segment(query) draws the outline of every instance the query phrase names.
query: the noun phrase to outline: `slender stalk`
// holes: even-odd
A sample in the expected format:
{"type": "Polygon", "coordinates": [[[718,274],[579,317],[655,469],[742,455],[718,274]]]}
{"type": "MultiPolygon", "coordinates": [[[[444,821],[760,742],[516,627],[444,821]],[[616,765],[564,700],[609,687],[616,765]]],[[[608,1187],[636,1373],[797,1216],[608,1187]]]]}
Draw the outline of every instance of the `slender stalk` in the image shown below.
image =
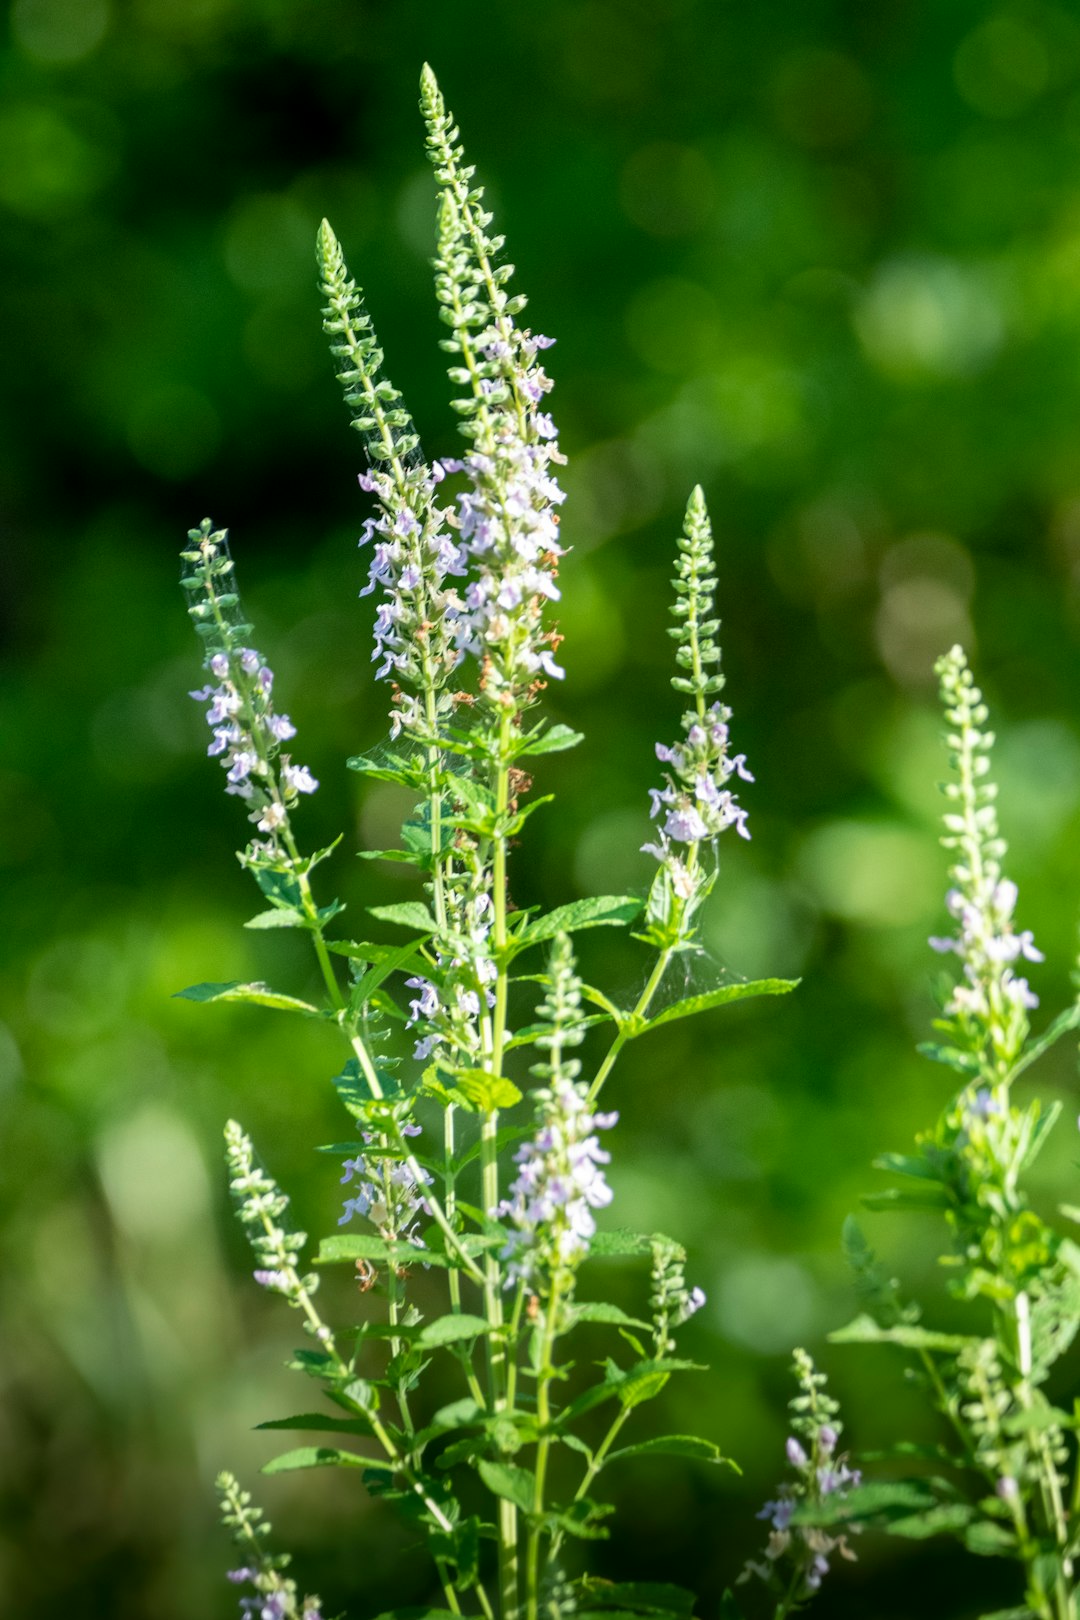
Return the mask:
{"type": "Polygon", "coordinates": [[[559,1278],[556,1274],[545,1312],[542,1336],[540,1362],[537,1375],[537,1419],[539,1432],[534,1477],[533,1517],[528,1530],[525,1582],[526,1598],[526,1620],[538,1620],[539,1580],[541,1535],[540,1518],[543,1512],[547,1468],[551,1442],[548,1431],[551,1419],[550,1398],[550,1385],[554,1376],[553,1353],[556,1336],[560,1297],[559,1278]]]}

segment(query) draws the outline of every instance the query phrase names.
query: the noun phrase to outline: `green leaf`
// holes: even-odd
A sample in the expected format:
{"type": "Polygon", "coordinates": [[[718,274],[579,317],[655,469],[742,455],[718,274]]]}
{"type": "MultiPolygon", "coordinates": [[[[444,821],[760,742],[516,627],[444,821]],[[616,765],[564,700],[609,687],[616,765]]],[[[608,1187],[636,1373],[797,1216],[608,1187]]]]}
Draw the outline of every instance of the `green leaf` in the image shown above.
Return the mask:
{"type": "MultiPolygon", "coordinates": [[[[361,1070],[358,1059],[354,1057],[347,1060],[341,1073],[333,1077],[333,1084],[344,1106],[353,1117],[364,1125],[368,1125],[370,1105],[375,1100],[368,1080],[361,1070]]],[[[393,1098],[401,1094],[401,1086],[396,1077],[382,1068],[376,1069],[384,1098],[393,1098]]]]}
{"type": "Polygon", "coordinates": [[[974,1055],[955,1048],[931,1042],[918,1043],[916,1050],[921,1055],[943,1064],[964,1075],[978,1074],[979,1070],[979,1059],[974,1055]]]}
{"type": "Polygon", "coordinates": [[[174,998],[206,1003],[219,1001],[234,1002],[247,1002],[287,1011],[298,1011],[311,1016],[321,1016],[317,1008],[299,999],[273,991],[263,983],[228,982],[224,983],[204,983],[192,986],[175,993],[174,998]]]}
{"type": "Polygon", "coordinates": [[[301,928],[307,926],[307,918],[299,910],[283,907],[276,907],[270,910],[259,913],[246,921],[243,925],[246,929],[259,930],[289,928],[301,928]]]}
{"type": "Polygon", "coordinates": [[[864,1195],[860,1202],[868,1209],[880,1212],[900,1209],[929,1210],[940,1210],[948,1207],[949,1197],[946,1188],[938,1183],[928,1183],[917,1188],[892,1188],[864,1195]]]}
{"type": "Polygon", "coordinates": [[[631,1327],[648,1330],[651,1325],[647,1322],[630,1317],[619,1306],[603,1301],[592,1301],[573,1304],[567,1312],[568,1327],[576,1326],[580,1322],[592,1322],[631,1327]]]}
{"type": "Polygon", "coordinates": [[[874,1168],[913,1178],[938,1182],[937,1173],[925,1158],[910,1156],[888,1151],[872,1160],[874,1168]]]}
{"type": "Polygon", "coordinates": [[[514,1083],[502,1076],[496,1076],[479,1069],[454,1072],[452,1090],[470,1107],[487,1114],[512,1107],[522,1099],[522,1093],[514,1083]]]}
{"type": "Polygon", "coordinates": [[[556,724],[544,729],[538,727],[524,737],[521,744],[514,751],[514,758],[563,751],[574,747],[583,740],[583,734],[574,731],[564,724],[556,724]]]}
{"type": "Polygon", "coordinates": [[[1020,1162],[1019,1171],[1025,1171],[1030,1167],[1040,1152],[1062,1111],[1062,1103],[1058,1099],[1050,1104],[1045,1113],[1041,1113],[1033,1122],[1031,1138],[1020,1162]]]}
{"type": "Polygon", "coordinates": [[[408,1243],[391,1243],[377,1236],[364,1233],[337,1233],[321,1240],[316,1258],[316,1264],[348,1263],[363,1259],[395,1266],[427,1265],[446,1266],[450,1263],[445,1255],[426,1247],[422,1249],[408,1243]]]}
{"type": "Polygon", "coordinates": [[[615,1230],[596,1233],[590,1241],[588,1258],[637,1257],[651,1254],[651,1241],[648,1236],[626,1229],[615,1230]]]}
{"type": "Polygon", "coordinates": [[[487,1334],[491,1330],[485,1318],[461,1313],[439,1317],[427,1324],[417,1336],[416,1343],[421,1348],[434,1348],[487,1334]]]}
{"type": "Polygon", "coordinates": [[[460,1620],[460,1614],[446,1609],[416,1606],[412,1607],[404,1607],[383,1612],[375,1620],[460,1620]]]}
{"type": "MultiPolygon", "coordinates": [[[[613,1506],[596,1502],[586,1497],[579,1497],[562,1510],[545,1513],[541,1522],[549,1529],[557,1529],[581,1539],[599,1540],[607,1538],[608,1532],[602,1521],[614,1512],[613,1506]]],[[[603,1620],[616,1620],[622,1611],[616,1610],[603,1610],[603,1620]]],[[[575,1620],[587,1620],[588,1611],[581,1613],[575,1610],[575,1620]]]]}
{"type": "Polygon", "coordinates": [[[937,1534],[957,1532],[965,1528],[974,1516],[974,1509],[964,1503],[943,1503],[916,1514],[891,1520],[886,1527],[889,1534],[910,1539],[926,1539],[937,1534]]]}
{"type": "Polygon", "coordinates": [[[937,1499],[932,1489],[922,1480],[872,1482],[855,1487],[843,1493],[836,1493],[815,1503],[805,1502],[797,1506],[792,1515],[792,1523],[823,1527],[874,1518],[880,1515],[903,1517],[937,1506],[937,1499]]]}
{"type": "Polygon", "coordinates": [[[372,1425],[363,1418],[344,1418],[330,1414],[309,1412],[286,1418],[266,1421],[255,1426],[259,1430],[328,1431],[367,1437],[373,1434],[372,1425]]]}
{"type": "Polygon", "coordinates": [[[592,1606],[605,1609],[616,1608],[645,1615],[673,1615],[692,1616],[696,1603],[695,1594],[674,1584],[646,1582],[617,1583],[586,1575],[580,1582],[581,1596],[592,1606]]]}
{"type": "Polygon", "coordinates": [[[387,752],[378,757],[359,755],[348,758],[346,762],[348,768],[373,779],[405,786],[416,786],[422,779],[424,770],[404,757],[387,752]]]}
{"type": "Polygon", "coordinates": [[[477,1464],[477,1469],[484,1484],[492,1493],[513,1503],[526,1514],[531,1514],[533,1510],[534,1480],[531,1472],[515,1465],[480,1458],[477,1464]]]}
{"type": "Polygon", "coordinates": [[[699,1437],[683,1435],[671,1435],[649,1439],[609,1453],[607,1459],[609,1463],[621,1458],[636,1456],[665,1455],[693,1459],[718,1464],[735,1465],[721,1453],[720,1448],[710,1441],[699,1437]]]}
{"type": "Polygon", "coordinates": [[[641,911],[643,902],[631,896],[601,896],[585,898],[559,907],[527,924],[511,943],[510,949],[514,954],[528,947],[553,938],[560,933],[570,933],[597,926],[623,926],[631,922],[641,911]]]}
{"type": "Polygon", "coordinates": [[[367,908],[369,914],[379,920],[408,928],[424,935],[434,934],[437,930],[437,924],[427,907],[421,901],[408,901],[398,903],[367,908]]]}
{"type": "Polygon", "coordinates": [[[980,1342],[976,1337],[938,1332],[907,1324],[898,1324],[884,1329],[868,1315],[862,1314],[844,1327],[829,1334],[829,1342],[845,1344],[866,1343],[890,1343],[904,1348],[949,1354],[955,1354],[980,1342]]]}
{"type": "Polygon", "coordinates": [[[374,963],[350,991],[350,1005],[355,1011],[369,1002],[376,989],[393,973],[410,969],[421,961],[417,954],[415,943],[411,941],[404,945],[397,947],[374,963]]]}
{"type": "Polygon", "coordinates": [[[264,1465],[261,1472],[265,1474],[275,1474],[319,1467],[343,1467],[380,1470],[389,1473],[395,1472],[393,1466],[384,1459],[373,1459],[331,1446],[314,1446],[298,1448],[273,1459],[264,1465]]]}
{"type": "Polygon", "coordinates": [[[1080,1000],[1055,1018],[1041,1036],[1030,1042],[1018,1060],[1013,1066],[1008,1077],[1010,1081],[1033,1063],[1064,1034],[1073,1029],[1080,1027],[1080,1000]]]}
{"type": "Polygon", "coordinates": [[[646,1021],[641,1029],[632,1031],[630,1039],[665,1024],[739,1000],[765,995],[780,995],[789,993],[797,987],[800,980],[764,979],[728,985],[674,1002],[646,1021]]]}
{"type": "Polygon", "coordinates": [[[976,1556],[1010,1556],[1015,1555],[1017,1544],[1015,1535],[1003,1527],[988,1520],[980,1520],[969,1525],[964,1534],[964,1544],[967,1550],[976,1556]]]}

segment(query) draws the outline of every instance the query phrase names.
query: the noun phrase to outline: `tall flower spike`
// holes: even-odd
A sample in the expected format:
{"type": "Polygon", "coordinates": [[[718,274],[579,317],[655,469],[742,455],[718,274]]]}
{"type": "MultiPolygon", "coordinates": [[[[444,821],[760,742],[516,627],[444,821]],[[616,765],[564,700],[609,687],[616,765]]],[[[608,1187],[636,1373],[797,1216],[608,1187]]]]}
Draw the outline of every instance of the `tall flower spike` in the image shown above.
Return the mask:
{"type": "Polygon", "coordinates": [[[692,701],[682,716],[683,736],[673,745],[656,744],[656,756],[666,767],[663,788],[650,790],[652,818],[661,819],[658,839],[642,847],[661,861],[661,875],[650,906],[662,921],[674,914],[686,918],[709,891],[715,875],[701,867],[701,851],[731,825],[748,839],[747,812],[740,806],[730,785],[733,777],[754,781],[743,755],[729,755],[730,709],[718,699],[725,683],[720,669],[719,620],[714,617],[715,572],[713,538],[702,489],[696,486],[689,500],[679,541],[673,613],[678,623],[669,631],[677,643],[676,662],[683,673],[672,676],[672,685],[692,701]]]}
{"type": "Polygon", "coordinates": [[[1016,885],[1002,874],[1001,863],[1007,847],[999,832],[995,806],[996,786],[988,780],[994,734],[984,728],[989,713],[958,645],[935,664],[948,728],[946,740],[956,778],[942,787],[953,807],[944,816],[943,846],[956,854],[948,872],[954,883],[946,898],[947,908],[958,925],[955,936],[931,938],[930,944],[938,953],[958,955],[963,973],[946,1004],[942,1024],[957,1047],[979,1059],[980,1078],[992,1085],[1004,1079],[1029,1034],[1027,1011],[1039,1003],[1025,978],[1014,973],[1014,964],[1021,958],[1037,963],[1044,960],[1029,930],[1017,931],[1012,920],[1018,894],[1016,885]]]}
{"type": "Polygon", "coordinates": [[[216,681],[190,694],[196,701],[209,703],[205,716],[213,734],[207,753],[219,759],[227,774],[226,791],[243,799],[249,805],[249,819],[267,838],[250,844],[247,857],[276,859],[291,840],[289,814],[301,795],[312,794],[319,786],[311,771],[280,752],[281,744],[297,734],[289,716],[275,712],[272,701],[273,674],[260,653],[249,644],[252,626],[244,621],[226,530],[213,531],[209,518],[188,533],[189,545],[181,554],[185,566],[181,581],[188,599],[188,611],[207,649],[204,666],[216,681]]]}
{"type": "Polygon", "coordinates": [[[533,1140],[523,1145],[514,1158],[520,1171],[497,1213],[512,1225],[502,1257],[507,1261],[507,1286],[519,1280],[536,1289],[548,1288],[567,1297],[576,1270],[588,1252],[595,1229],[594,1209],[606,1206],[612,1197],[602,1166],[611,1160],[594,1133],[617,1123],[617,1113],[590,1114],[587,1103],[587,1087],[577,1080],[581,1064],[567,1052],[581,1041],[580,1019],[581,991],[568,936],[556,938],[551,965],[551,990],[537,1012],[549,1028],[536,1042],[547,1050],[549,1060],[535,1066],[533,1072],[549,1084],[535,1093],[539,1127],[533,1140]]]}
{"type": "Polygon", "coordinates": [[[559,598],[555,577],[560,556],[557,509],[565,497],[551,470],[563,461],[551,416],[540,407],[553,384],[536,358],[552,341],[516,327],[515,318],[526,301],[505,291],[514,267],[496,263],[505,239],[488,234],[492,216],[483,207],[483,191],[472,184],[474,169],[464,164],[459,137],[430,68],[424,67],[421,102],[428,134],[428,150],[441,188],[435,289],[449,333],[442,346],[459,360],[448,369],[451,381],[466,391],[453,401],[472,449],[462,461],[444,462],[447,471],[466,473],[470,486],[458,497],[457,528],[473,569],[460,630],[460,643],[481,665],[480,687],[483,700],[502,715],[516,715],[533,701],[546,679],[563,677],[554,655],[559,637],[544,621],[546,604],[559,598]]]}
{"type": "Polygon", "coordinates": [[[393,731],[403,729],[422,740],[431,741],[451,700],[446,688],[462,654],[459,646],[462,603],[452,580],[465,572],[464,553],[446,528],[447,512],[436,504],[436,488],[444,473],[438,464],[429,469],[420,454],[418,436],[398,390],[383,374],[383,354],[357,284],[349,275],[342,251],[329,223],[323,220],[318,236],[317,258],[325,303],[324,323],[353,423],[363,438],[370,470],[360,477],[361,486],[378,501],[378,514],[365,522],[361,545],[374,544],[366,594],[380,586],[384,594],[377,610],[373,659],[381,663],[376,676],[393,680],[395,690],[393,731]]]}
{"type": "Polygon", "coordinates": [[[255,1594],[240,1597],[240,1613],[244,1620],[318,1620],[322,1612],[319,1596],[311,1595],[301,1599],[295,1582],[283,1573],[291,1561],[288,1554],[269,1554],[265,1544],[272,1530],[269,1522],[231,1473],[223,1472],[217,1478],[222,1523],[231,1531],[245,1561],[241,1567],[228,1571],[228,1579],[235,1585],[251,1585],[255,1594]]]}

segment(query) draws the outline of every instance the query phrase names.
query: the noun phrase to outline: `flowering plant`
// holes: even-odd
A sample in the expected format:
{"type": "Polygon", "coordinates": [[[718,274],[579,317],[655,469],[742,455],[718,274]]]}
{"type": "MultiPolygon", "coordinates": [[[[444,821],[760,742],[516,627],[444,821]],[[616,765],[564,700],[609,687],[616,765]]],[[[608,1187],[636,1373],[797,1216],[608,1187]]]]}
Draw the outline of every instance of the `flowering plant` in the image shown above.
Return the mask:
{"type": "MultiPolygon", "coordinates": [[[[953,1533],[972,1554],[1016,1560],[1023,1572],[1022,1600],[983,1620],[1076,1620],[1080,1545],[1080,1404],[1066,1411],[1048,1386],[1080,1327],[1080,1245],[1050,1226],[1032,1207],[1022,1181],[1062,1109],[1033,1100],[1020,1107],[1012,1089],[1031,1064],[1065,1033],[1080,1026],[1080,1001],[1033,1038],[1027,1016],[1039,1000],[1018,968],[1044,960],[1030,932],[1013,921],[1019,891],[1001,870],[1006,848],[997,824],[987,708],[958,646],[937,663],[953,779],[946,784],[945,846],[953,855],[947,904],[956,932],[929,940],[934,952],[958,960],[960,978],[945,977],[939,988],[939,1039],[920,1050],[960,1076],[960,1088],[912,1154],[886,1153],[876,1163],[900,1183],[864,1200],[871,1209],[909,1209],[944,1217],[950,1243],[940,1258],[952,1297],[965,1308],[966,1320],[945,1330],[922,1326],[920,1306],[904,1299],[878,1263],[856,1221],[848,1219],[844,1238],[865,1309],[831,1338],[839,1344],[890,1345],[905,1355],[907,1377],[920,1388],[944,1424],[944,1437],[926,1445],[897,1441],[895,1458],[933,1469],[895,1482],[845,1480],[843,1489],[789,1492],[771,1505],[774,1536],[820,1537],[871,1524],[910,1539],[953,1533]]],[[[1071,1223],[1080,1222],[1080,1209],[1062,1205],[1060,1213],[1071,1223]]],[[[818,1428],[813,1462],[820,1461],[823,1429],[818,1428]]]]}
{"type": "MultiPolygon", "coordinates": [[[[336,1145],[347,1195],[337,1231],[319,1243],[315,1264],[356,1267],[365,1304],[357,1319],[329,1321],[317,1304],[319,1272],[304,1269],[305,1235],[288,1224],[288,1201],[237,1123],[225,1131],[232,1190],[256,1257],[255,1280],[299,1313],[310,1340],[292,1364],[321,1384],[329,1405],[268,1424],[321,1437],[274,1459],[267,1473],[327,1466],[353,1470],[423,1530],[443,1614],[512,1619],[580,1610],[632,1616],[687,1616],[694,1599],[678,1589],[598,1582],[579,1572],[572,1545],[602,1535],[610,1508],[593,1492],[602,1472],[625,1457],[663,1453],[723,1463],[713,1441],[683,1434],[615,1445],[634,1410],[693,1364],[677,1355],[677,1332],[705,1298],[685,1281],[683,1248],[669,1238],[598,1229],[596,1216],[613,1198],[604,1173],[617,1114],[597,1106],[623,1046],[660,1026],[742,998],[791,990],[790,981],[714,982],[694,995],[667,994],[675,958],[702,957],[696,921],[717,876],[717,840],[729,827],[750,836],[732,784],[752,780],[744,756],[731,754],[715,615],[712,533],[700,488],[688,503],[675,580],[676,689],[685,702],[678,742],[656,746],[665,785],[651,790],[655,873],[647,895],[579,898],[540,916],[511,908],[507,854],[537,807],[526,762],[582,741],[538,711],[547,683],[563,679],[549,606],[559,600],[561,462],[542,357],[552,341],[518,325],[525,299],[506,290],[512,274],[432,73],[424,69],[421,103],[439,190],[436,286],[465,454],[428,463],[400,394],[386,377],[373,326],[329,224],[319,230],[318,260],[332,355],[369,464],[359,482],[375,502],[360,544],[372,548],[364,594],[377,592],[374,659],[390,693],[389,740],[348,763],[365,777],[409,789],[417,801],[397,849],[362,852],[416,869],[416,898],[368,910],[405,937],[374,942],[331,934],[343,905],[317,900],[312,877],[338,846],[303,854],[293,818],[318,781],[287,752],[297,728],[273,706],[273,676],[244,617],[226,533],[204,520],[185,547],[183,583],[211,681],[198,691],[230,794],[243,800],[254,835],[240,855],[267,903],[249,927],[299,929],[311,938],[325,993],[321,1005],[253,983],[200,984],[181,993],[193,1001],[245,1001],[329,1022],[340,1032],[346,1060],[334,1083],[356,1135],[336,1145]],[[641,996],[628,1011],[579,977],[571,936],[586,927],[631,925],[654,959],[641,996]],[[582,1266],[618,1254],[651,1261],[649,1312],[639,1317],[577,1292],[582,1266]],[[566,1343],[590,1323],[610,1331],[613,1349],[589,1378],[566,1343]],[[582,1041],[591,1028],[608,1037],[602,1057],[586,1064],[582,1041]]],[[[241,1547],[242,1612],[269,1620],[319,1613],[265,1549],[266,1524],[232,1476],[220,1478],[225,1516],[241,1547]]]]}

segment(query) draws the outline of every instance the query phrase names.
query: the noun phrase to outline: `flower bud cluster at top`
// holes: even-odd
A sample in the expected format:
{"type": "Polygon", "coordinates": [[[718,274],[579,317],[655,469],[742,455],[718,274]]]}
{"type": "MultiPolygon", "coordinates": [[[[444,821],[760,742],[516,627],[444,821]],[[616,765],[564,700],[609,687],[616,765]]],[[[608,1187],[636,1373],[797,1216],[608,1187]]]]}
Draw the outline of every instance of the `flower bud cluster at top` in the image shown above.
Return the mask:
{"type": "Polygon", "coordinates": [[[379,665],[376,677],[393,681],[395,693],[392,728],[429,741],[435,721],[450,702],[449,679],[463,657],[462,645],[467,636],[462,599],[452,581],[466,574],[465,553],[446,527],[450,511],[435,504],[436,487],[446,475],[438,462],[428,469],[419,453],[419,440],[398,389],[382,374],[384,357],[356,282],[349,275],[339,243],[325,220],[319,231],[317,254],[325,305],[324,322],[354,425],[362,435],[370,466],[360,477],[361,488],[375,497],[379,511],[365,521],[361,545],[374,544],[368,582],[362,596],[380,588],[383,594],[377,610],[373,658],[379,665]]]}
{"type": "Polygon", "coordinates": [[[687,1288],[684,1274],[685,1254],[681,1247],[665,1237],[657,1236],[651,1240],[652,1264],[650,1304],[653,1318],[655,1352],[661,1358],[675,1349],[673,1330],[682,1325],[706,1303],[706,1295],[700,1287],[687,1288]]]}
{"type": "Polygon", "coordinates": [[[188,610],[207,649],[204,666],[217,682],[190,693],[196,701],[209,703],[205,716],[213,734],[206,753],[219,758],[227,774],[226,791],[243,799],[250,807],[249,820],[268,837],[265,843],[255,840],[249,853],[274,857],[280,853],[279,838],[288,829],[289,813],[302,794],[312,794],[319,785],[307,767],[293,764],[289,755],[280,753],[281,745],[297,734],[288,715],[275,713],[272,702],[273,674],[258,651],[246,644],[252,627],[244,623],[226,531],[214,531],[206,518],[198,529],[189,531],[189,548],[181,553],[186,569],[181,581],[189,601],[188,610]]]}
{"type": "Polygon", "coordinates": [[[265,1542],[270,1533],[270,1526],[247,1492],[242,1490],[232,1473],[223,1472],[218,1476],[217,1486],[221,1500],[222,1521],[230,1529],[249,1562],[227,1572],[227,1579],[235,1585],[249,1584],[255,1588],[255,1595],[243,1595],[238,1602],[243,1620],[321,1620],[321,1599],[317,1595],[300,1596],[295,1582],[283,1574],[290,1561],[287,1554],[272,1555],[266,1550],[265,1542]]]}
{"type": "Polygon", "coordinates": [[[318,1288],[318,1278],[313,1275],[301,1277],[297,1272],[296,1258],[306,1242],[306,1233],[288,1231],[279,1221],[290,1203],[274,1180],[256,1165],[252,1141],[235,1121],[228,1121],[225,1132],[227,1162],[230,1174],[230,1189],[236,1201],[238,1217],[247,1230],[252,1249],[260,1263],[253,1276],[262,1287],[283,1295],[295,1308],[303,1308],[318,1288]]]}
{"type": "MultiPolygon", "coordinates": [[[[346,1200],[338,1225],[344,1225],[356,1215],[369,1219],[381,1237],[390,1242],[406,1242],[418,1248],[424,1246],[417,1230],[417,1217],[430,1212],[422,1188],[433,1181],[430,1173],[415,1166],[422,1180],[418,1181],[412,1164],[401,1161],[401,1147],[382,1134],[364,1131],[361,1138],[371,1152],[344,1159],[341,1183],[348,1184],[357,1177],[356,1193],[346,1200]]],[[[399,1137],[414,1137],[421,1134],[421,1127],[407,1120],[398,1124],[399,1137]]]]}
{"type": "Polygon", "coordinates": [[[464,473],[470,486],[458,496],[455,524],[471,568],[457,631],[463,648],[480,662],[480,697],[500,715],[516,715],[532,701],[547,677],[563,677],[553,653],[559,637],[543,623],[546,603],[560,598],[555,576],[563,549],[558,540],[558,507],[565,497],[551,470],[565,460],[557,448],[555,425],[542,404],[552,384],[536,357],[552,340],[519,329],[514,322],[526,301],[505,291],[514,267],[497,263],[505,239],[487,234],[493,216],[483,208],[483,189],[472,185],[475,169],[465,164],[458,134],[431,71],[424,69],[421,101],[431,158],[441,190],[435,287],[449,335],[442,346],[458,358],[448,371],[452,382],[467,390],[453,402],[473,448],[464,458],[441,463],[446,472],[464,473]]]}
{"type": "Polygon", "coordinates": [[[744,755],[728,755],[730,710],[718,700],[725,683],[720,670],[720,651],[716,636],[720,621],[713,616],[715,586],[713,536],[700,485],[690,497],[679,542],[673,613],[678,622],[669,632],[677,642],[676,660],[684,673],[672,678],[673,687],[694,700],[683,716],[683,736],[675,745],[656,744],[656,757],[667,766],[662,789],[650,789],[652,819],[662,818],[658,839],[642,847],[664,864],[678,897],[689,900],[695,891],[697,851],[702,843],[715,840],[728,826],[735,826],[741,836],[748,839],[747,812],[739,804],[729,784],[734,776],[753,782],[744,755]]]}
{"type": "Polygon", "coordinates": [[[534,1066],[533,1073],[549,1083],[534,1093],[540,1125],[535,1137],[520,1148],[514,1158],[520,1169],[507,1197],[493,1213],[509,1221],[511,1228],[501,1258],[507,1261],[507,1287],[518,1280],[537,1288],[543,1283],[566,1296],[572,1286],[574,1272],[586,1256],[597,1225],[591,1211],[609,1205],[613,1197],[602,1167],[611,1160],[594,1133],[617,1123],[618,1113],[593,1114],[588,1110],[587,1087],[577,1080],[581,1065],[565,1051],[581,1043],[580,1016],[581,990],[567,936],[557,938],[551,965],[551,987],[537,1014],[549,1027],[536,1043],[547,1051],[549,1061],[534,1066]]]}
{"type": "Polygon", "coordinates": [[[1044,960],[1029,930],[1017,931],[1012,923],[1018,892],[1015,884],[1002,875],[1000,862],[1007,848],[999,833],[995,808],[996,786],[987,780],[994,733],[983,729],[989,714],[959,646],[954,648],[935,665],[949,731],[946,740],[957,779],[944,785],[944,792],[954,807],[943,818],[946,831],[941,843],[957,855],[949,870],[955,886],[947,894],[947,907],[958,925],[955,936],[930,938],[936,952],[957,954],[964,974],[943,1009],[958,1045],[977,1054],[988,1066],[988,1076],[998,1078],[1018,1054],[1028,1034],[1027,1011],[1039,1004],[1026,979],[1014,973],[1014,964],[1022,958],[1035,963],[1044,960]]]}

